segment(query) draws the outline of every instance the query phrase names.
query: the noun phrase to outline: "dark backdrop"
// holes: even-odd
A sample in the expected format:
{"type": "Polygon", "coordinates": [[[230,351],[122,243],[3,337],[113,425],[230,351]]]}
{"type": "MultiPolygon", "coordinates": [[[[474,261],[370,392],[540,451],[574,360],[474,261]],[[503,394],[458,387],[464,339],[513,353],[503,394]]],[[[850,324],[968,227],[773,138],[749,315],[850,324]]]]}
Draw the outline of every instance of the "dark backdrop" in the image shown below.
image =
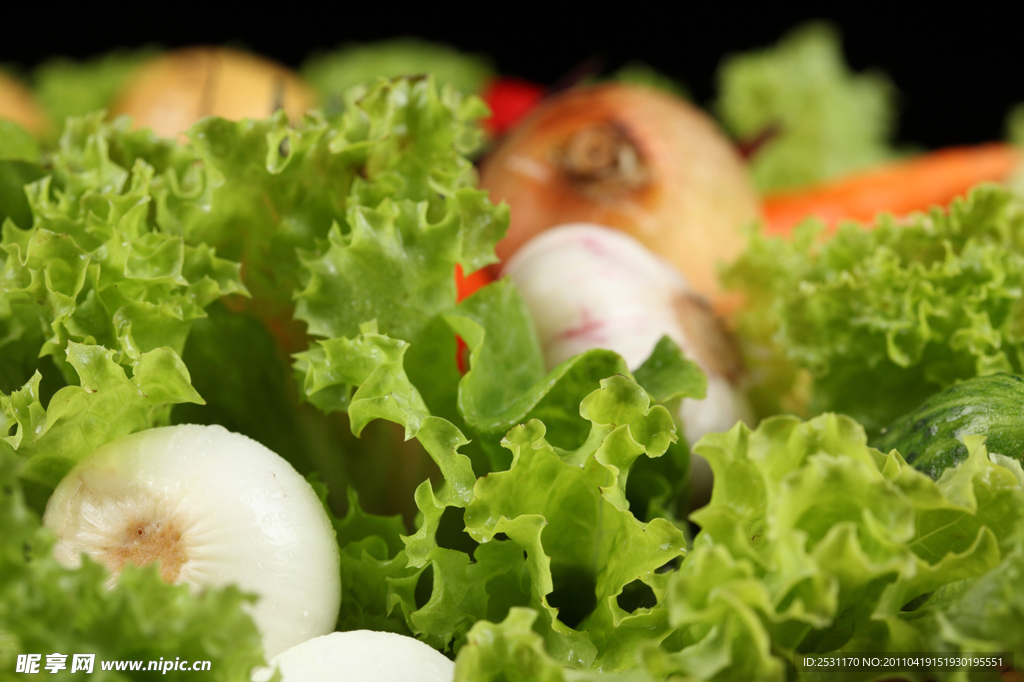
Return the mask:
{"type": "Polygon", "coordinates": [[[383,2],[279,3],[272,9],[225,10],[202,3],[165,2],[119,6],[95,3],[19,5],[0,12],[0,61],[31,67],[54,53],[83,58],[120,46],[131,47],[155,43],[166,47],[232,41],[296,67],[311,50],[329,48],[346,41],[365,41],[407,34],[447,42],[463,49],[489,54],[500,71],[551,84],[591,56],[600,56],[609,70],[636,58],[684,81],[699,102],[707,102],[714,92],[713,71],[723,54],[771,44],[786,30],[810,18],[828,18],[841,28],[848,60],[855,69],[874,68],[887,72],[902,94],[899,140],[931,147],[1001,138],[1006,112],[1016,102],[1024,101],[1024,35],[1016,18],[993,11],[991,3],[961,3],[954,12],[918,14],[900,10],[894,2],[884,12],[858,2],[851,8],[817,11],[777,8],[752,14],[732,2],[717,9],[702,6],[671,15],[628,2],[604,12],[582,5],[577,14],[554,19],[541,10],[516,3],[476,3],[471,9],[440,2],[408,6],[383,2]]]}

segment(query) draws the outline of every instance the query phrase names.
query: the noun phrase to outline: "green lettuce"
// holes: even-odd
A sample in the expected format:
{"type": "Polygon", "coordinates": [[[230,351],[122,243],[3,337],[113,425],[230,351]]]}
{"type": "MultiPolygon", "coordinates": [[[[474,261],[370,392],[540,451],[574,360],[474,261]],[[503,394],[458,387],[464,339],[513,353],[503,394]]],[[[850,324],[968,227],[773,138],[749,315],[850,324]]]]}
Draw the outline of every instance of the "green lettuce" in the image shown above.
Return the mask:
{"type": "Polygon", "coordinates": [[[151,220],[155,168],[139,158],[129,172],[109,159],[107,128],[98,115],[72,121],[51,159],[52,172],[25,185],[22,190],[29,212],[14,211],[5,219],[0,236],[0,333],[3,353],[0,357],[0,450],[15,451],[27,460],[22,477],[50,490],[77,461],[108,440],[169,421],[172,404],[203,401],[191,385],[189,372],[180,357],[191,323],[205,315],[204,307],[227,293],[244,292],[238,265],[220,258],[206,245],[189,246],[180,237],[158,230],[151,220]]]}
{"type": "Polygon", "coordinates": [[[621,672],[604,672],[582,671],[563,667],[545,650],[542,637],[532,629],[538,614],[529,608],[513,607],[500,623],[485,621],[478,622],[468,633],[467,642],[456,659],[455,682],[651,682],[655,679],[644,666],[621,672]]]}
{"type": "MultiPolygon", "coordinates": [[[[740,424],[728,433],[707,435],[694,449],[710,461],[717,480],[711,504],[692,516],[703,528],[679,568],[666,574],[665,606],[672,631],[659,645],[653,639],[638,647],[633,667],[615,674],[607,669],[581,673],[561,664],[536,626],[539,612],[528,608],[511,609],[502,622],[477,622],[457,658],[456,679],[513,680],[743,680],[832,679],[828,673],[797,671],[792,659],[802,653],[850,652],[905,653],[1021,652],[1024,612],[1018,589],[1024,554],[1024,471],[1014,459],[988,453],[980,437],[968,437],[969,459],[936,482],[907,465],[896,450],[886,454],[868,447],[865,431],[848,417],[825,415],[804,423],[792,417],[772,417],[753,431],[740,424]]],[[[846,675],[855,680],[891,679],[899,670],[866,670],[846,675]]],[[[931,671],[928,680],[967,680],[965,671],[931,671]]]]}
{"type": "Polygon", "coordinates": [[[27,383],[9,396],[0,394],[0,426],[6,433],[0,442],[0,451],[14,452],[26,458],[21,477],[52,490],[76,463],[101,445],[136,431],[167,423],[171,405],[183,402],[201,403],[202,399],[190,384],[188,371],[179,357],[169,348],[161,348],[139,354],[130,367],[131,376],[114,360],[115,352],[100,346],[79,344],[72,341],[67,343],[66,360],[76,374],[76,382],[58,389],[44,406],[40,398],[41,373],[36,371],[27,383]]]}
{"type": "Polygon", "coordinates": [[[774,47],[727,57],[718,67],[718,95],[714,108],[726,129],[743,142],[764,138],[749,161],[757,184],[764,191],[787,189],[819,182],[895,157],[891,144],[895,121],[894,90],[888,79],[879,73],[852,73],[844,62],[837,30],[827,23],[810,23],[793,30],[774,47]]]}
{"type": "MultiPolygon", "coordinates": [[[[957,653],[966,652],[1010,652],[1018,662],[1024,654],[1024,607],[1019,588],[1020,582],[1024,577],[1024,543],[1019,541],[1016,545],[993,570],[977,579],[953,585],[950,589],[936,592],[919,610],[921,617],[908,623],[913,633],[926,651],[957,653]]],[[[874,644],[870,638],[864,644],[874,644]]]]}
{"type": "MultiPolygon", "coordinates": [[[[344,629],[371,621],[396,630],[395,616],[401,617],[402,628],[441,650],[459,651],[475,622],[501,620],[516,606],[537,612],[536,628],[557,660],[577,668],[627,669],[635,665],[640,644],[669,634],[664,612],[655,605],[667,579],[656,570],[682,555],[687,536],[668,519],[653,516],[646,524],[628,511],[633,500],[647,512],[661,508],[686,480],[686,450],[674,450],[671,465],[648,470],[639,491],[628,483],[635,462],[661,457],[677,439],[668,403],[703,393],[704,377],[666,338],[638,374],[645,386],[636,383],[619,355],[593,350],[545,372],[541,348],[524,302],[508,280],[495,282],[456,305],[450,276],[456,262],[472,268],[487,263],[508,219],[474,192],[456,190],[447,221],[414,220],[414,210],[385,198],[374,212],[360,207],[350,213],[348,235],[334,228],[321,255],[303,261],[308,285],[297,297],[296,314],[317,338],[309,349],[296,355],[295,369],[306,397],[322,411],[344,411],[356,436],[379,419],[399,424],[407,439],[417,439],[442,475],[416,488],[417,524],[399,550],[394,543],[396,524],[376,520],[377,531],[356,537],[343,562],[353,579],[378,586],[342,610],[344,629]],[[466,340],[470,367],[461,378],[454,367],[454,333],[466,340]],[[627,554],[615,551],[623,542],[635,550],[627,554]]],[[[370,517],[354,508],[352,525],[363,526],[370,517]]]]}
{"type": "MultiPolygon", "coordinates": [[[[507,209],[491,206],[475,187],[476,174],[464,155],[480,140],[473,122],[484,110],[478,100],[461,98],[451,87],[439,93],[428,78],[382,81],[359,96],[339,119],[312,115],[293,128],[281,114],[264,121],[205,120],[191,130],[192,144],[182,145],[95,115],[71,120],[50,161],[52,171],[22,189],[20,179],[9,183],[14,197],[20,188],[29,209],[4,223],[0,323],[3,336],[0,455],[18,457],[22,485],[32,486],[36,508],[67,469],[97,446],[131,432],[173,421],[218,421],[252,434],[307,470],[319,469],[339,493],[362,472],[385,487],[361,489],[378,509],[402,499],[389,467],[401,466],[411,478],[407,496],[431,471],[417,463],[434,454],[449,488],[468,495],[476,479],[468,460],[448,441],[458,429],[430,412],[414,385],[396,388],[410,398],[410,448],[377,417],[395,417],[374,393],[373,378],[357,365],[353,382],[363,390],[341,420],[299,403],[298,385],[288,368],[290,352],[306,347],[306,329],[321,335],[366,331],[369,352],[397,353],[397,365],[413,340],[411,375],[436,411],[456,414],[455,336],[440,313],[455,308],[455,264],[472,271],[494,260],[493,245],[507,226],[507,209]],[[392,447],[399,453],[394,460],[373,456],[392,447]],[[396,306],[399,282],[410,300],[396,306]],[[395,339],[370,332],[377,323],[395,339]],[[338,306],[338,301],[358,301],[362,307],[338,306]],[[171,406],[184,403],[188,408],[171,415],[171,406]],[[340,268],[341,278],[325,277],[340,268]]],[[[354,593],[339,618],[339,626],[409,629],[395,599],[407,593],[415,602],[417,570],[400,556],[403,521],[376,522],[351,499],[351,515],[337,522],[346,579],[379,584],[381,570],[400,583],[384,595],[354,593]]],[[[124,647],[139,647],[136,634],[127,632],[124,647]]],[[[394,389],[385,375],[379,390],[394,389]]]]}
{"type": "Polygon", "coordinates": [[[1024,355],[1024,335],[1019,324],[1024,283],[1024,203],[1009,191],[995,186],[981,186],[949,206],[897,222],[883,215],[872,230],[848,224],[826,241],[819,239],[823,228],[809,221],[789,240],[753,235],[745,252],[725,273],[726,284],[744,293],[749,304],[738,320],[757,387],[756,394],[763,413],[787,410],[813,414],[834,410],[854,417],[873,435],[938,391],[970,377],[999,372],[1021,372],[1024,355]]]}
{"type": "MultiPolygon", "coordinates": [[[[274,329],[283,353],[305,350],[308,336],[330,338],[358,334],[362,324],[375,319],[381,332],[412,342],[410,376],[433,413],[452,415],[458,375],[454,335],[439,314],[455,304],[454,265],[472,271],[494,260],[493,245],[507,227],[507,209],[492,206],[475,187],[476,173],[464,156],[480,142],[474,122],[484,111],[479,99],[462,97],[450,87],[439,93],[429,78],[381,81],[355,99],[337,120],[313,116],[294,129],[282,115],[265,122],[236,124],[218,120],[200,123],[190,132],[207,174],[202,190],[192,196],[168,197],[168,214],[190,241],[217,244],[218,251],[241,260],[252,299],[239,307],[274,329]]],[[[404,446],[399,433],[383,424],[371,425],[365,439],[346,437],[347,426],[335,418],[326,422],[298,406],[298,383],[288,379],[289,411],[296,413],[307,443],[290,449],[288,456],[301,471],[321,470],[335,494],[354,484],[376,512],[396,510],[386,505],[404,499],[401,511],[410,512],[413,488],[430,472],[422,466],[427,459],[415,441],[404,446]],[[397,480],[408,487],[406,496],[392,489],[397,480]],[[395,454],[389,464],[378,454],[382,449],[395,454]],[[338,449],[346,453],[339,464],[338,449]]],[[[245,402],[224,392],[224,399],[236,403],[230,409],[244,418],[245,402]]],[[[269,428],[252,421],[243,432],[254,433],[269,428]]],[[[215,357],[195,358],[204,366],[216,367],[215,357]]],[[[208,348],[216,352],[216,335],[208,348]]]]}
{"type": "MultiPolygon", "coordinates": [[[[450,87],[440,94],[428,78],[378,82],[334,121],[313,114],[294,128],[282,117],[237,123],[210,118],[193,128],[189,146],[128,129],[125,121],[105,122],[101,113],[70,121],[44,177],[8,183],[15,198],[20,190],[29,209],[4,222],[0,322],[3,335],[0,456],[17,458],[22,485],[33,486],[36,507],[68,468],[98,446],[127,433],[174,421],[225,421],[238,430],[248,430],[292,460],[347,483],[361,467],[390,487],[389,470],[374,452],[397,446],[400,466],[434,454],[449,488],[468,495],[476,479],[468,460],[448,441],[458,429],[429,412],[414,384],[396,388],[385,378],[375,399],[373,378],[356,367],[353,382],[363,388],[343,420],[318,414],[299,400],[287,353],[306,346],[306,328],[319,335],[366,331],[370,352],[396,353],[399,366],[411,338],[416,347],[411,375],[437,410],[456,414],[455,336],[440,313],[455,307],[454,267],[474,270],[494,260],[493,245],[507,226],[507,209],[491,206],[475,187],[475,172],[464,156],[480,139],[472,121],[484,111],[478,100],[462,98],[450,87]],[[424,443],[408,449],[377,417],[395,417],[381,401],[392,388],[409,396],[412,406],[406,427],[424,443]],[[396,306],[400,282],[411,300],[396,306]],[[358,301],[367,307],[338,307],[338,301],[358,301]],[[370,333],[375,324],[396,337],[370,333]],[[172,416],[171,406],[183,403],[189,407],[172,416]],[[350,429],[367,437],[364,442],[344,433],[350,429]],[[205,406],[197,388],[212,399],[205,406]],[[326,278],[338,266],[341,278],[326,278]]],[[[394,601],[408,592],[415,603],[418,569],[408,567],[398,535],[405,524],[363,513],[352,496],[350,515],[337,522],[346,580],[381,585],[380,571],[399,583],[386,594],[353,593],[339,618],[339,627],[381,627],[408,632],[404,612],[394,601]]],[[[363,490],[378,508],[402,491],[363,490]]],[[[416,464],[408,493],[431,473],[416,464]]],[[[125,632],[123,647],[140,647],[137,632],[125,632]]]]}
{"type": "Polygon", "coordinates": [[[344,94],[355,86],[369,84],[382,77],[389,78],[429,73],[441,85],[450,84],[465,94],[476,94],[482,91],[487,81],[494,77],[494,68],[488,59],[481,55],[465,53],[446,45],[408,37],[364,44],[357,43],[344,45],[332,51],[312,55],[305,61],[300,70],[303,77],[325,96],[327,114],[339,113],[345,106],[344,94]]]}
{"type": "Polygon", "coordinates": [[[9,218],[16,224],[26,228],[32,224],[31,210],[24,189],[29,184],[45,175],[41,165],[41,151],[38,143],[28,132],[12,121],[0,119],[0,226],[9,218]]]}
{"type": "Polygon", "coordinates": [[[1011,143],[1019,146],[1024,144],[1024,104],[1018,104],[1011,108],[1007,115],[1005,124],[1007,140],[1011,143]]]}
{"type": "Polygon", "coordinates": [[[317,348],[299,356],[309,397],[327,408],[346,408],[355,430],[380,417],[403,425],[408,437],[417,437],[444,475],[442,484],[421,483],[415,494],[421,516],[416,532],[402,538],[409,567],[419,570],[402,576],[384,564],[402,555],[387,547],[387,532],[376,532],[375,551],[364,537],[360,554],[363,570],[375,564],[389,588],[388,609],[399,608],[410,631],[437,648],[459,650],[473,624],[483,619],[500,620],[515,606],[532,607],[539,615],[537,626],[556,659],[575,668],[623,669],[634,666],[639,645],[669,635],[665,612],[657,606],[658,595],[664,593],[666,577],[655,572],[684,552],[686,536],[666,519],[657,518],[645,524],[630,513],[626,493],[629,469],[638,457],[660,457],[676,437],[671,414],[628,376],[620,373],[604,380],[581,401],[578,418],[589,424],[589,432],[574,450],[561,449],[548,443],[545,424],[535,418],[510,430],[500,444],[512,454],[508,467],[477,479],[469,459],[458,451],[469,441],[450,421],[431,415],[403,369],[410,344],[383,336],[370,324],[357,337],[320,341],[317,348]],[[620,597],[631,591],[644,595],[628,612],[620,604],[620,597]],[[423,579],[430,588],[418,598],[423,579]]]}
{"type": "MultiPolygon", "coordinates": [[[[1008,112],[1005,124],[1006,138],[1009,142],[1019,148],[1024,147],[1024,104],[1017,104],[1008,112]]],[[[1018,195],[1024,197],[1024,163],[1020,163],[1005,181],[1018,195]]]]}
{"type": "Polygon", "coordinates": [[[14,160],[38,163],[41,157],[41,151],[39,143],[30,133],[13,121],[6,119],[0,119],[0,160],[14,160]]]}
{"type": "Polygon", "coordinates": [[[34,69],[32,76],[35,94],[53,120],[63,127],[66,118],[83,116],[99,110],[109,109],[115,96],[136,68],[144,62],[157,54],[159,49],[155,47],[145,47],[132,50],[118,50],[86,60],[74,60],[63,57],[56,57],[45,62],[34,69]]]}
{"type": "MultiPolygon", "coordinates": [[[[932,649],[951,629],[930,633],[921,619],[942,623],[961,622],[965,612],[981,618],[986,602],[971,595],[987,590],[984,580],[1008,587],[1013,574],[1000,568],[1001,561],[1018,561],[1024,506],[1024,472],[1015,460],[987,453],[980,437],[968,437],[969,459],[935,481],[910,467],[896,451],[885,454],[868,447],[865,431],[850,418],[828,414],[804,423],[793,417],[771,417],[753,431],[741,424],[727,433],[707,435],[694,449],[711,463],[716,479],[711,504],[692,515],[701,528],[692,550],[670,582],[667,600],[671,624],[681,629],[676,652],[652,652],[651,668],[708,680],[786,680],[792,673],[792,657],[797,653],[854,652],[969,651],[980,643],[965,636],[952,645],[932,649]]],[[[1019,632],[988,628],[981,651],[1005,651],[1019,644],[1019,632]]]]}
{"type": "MultiPolygon", "coordinates": [[[[208,403],[186,405],[170,414],[174,422],[224,423],[273,447],[304,473],[320,470],[336,496],[355,483],[378,512],[400,499],[411,516],[413,488],[431,472],[417,443],[402,449],[400,434],[383,424],[371,425],[364,440],[353,438],[345,418],[325,418],[302,401],[289,367],[291,353],[307,347],[307,334],[353,333],[364,322],[375,318],[386,332],[417,341],[411,373],[433,409],[453,413],[457,381],[454,334],[435,312],[455,306],[454,264],[472,271],[494,260],[493,245],[507,226],[507,209],[491,206],[475,188],[476,172],[465,156],[481,139],[474,121],[486,111],[481,102],[448,88],[440,92],[426,77],[381,82],[356,94],[343,115],[330,120],[314,113],[293,127],[282,113],[261,121],[204,120],[192,128],[190,145],[128,129],[126,120],[106,122],[100,114],[71,120],[51,160],[54,171],[31,185],[4,231],[5,290],[0,317],[5,354],[0,361],[0,392],[18,391],[37,369],[41,374],[41,406],[59,388],[80,382],[63,352],[69,342],[115,349],[114,361],[129,371],[138,355],[165,346],[184,360],[188,379],[208,403]],[[366,230],[380,229],[407,241],[424,228],[419,250],[393,259],[395,243],[374,254],[368,240],[358,239],[347,257],[341,247],[366,230]],[[326,290],[317,271],[339,267],[353,280],[347,289],[333,279],[326,290]],[[408,479],[408,495],[386,493],[399,468],[408,479]],[[405,280],[416,298],[396,307],[395,283],[405,280]],[[386,466],[369,454],[382,449],[404,451],[386,466]],[[338,307],[338,296],[370,307],[338,307]],[[350,266],[335,260],[356,255],[350,266]]],[[[16,199],[22,178],[7,183],[16,199]]],[[[166,411],[158,413],[149,426],[166,421],[166,411]]]]}

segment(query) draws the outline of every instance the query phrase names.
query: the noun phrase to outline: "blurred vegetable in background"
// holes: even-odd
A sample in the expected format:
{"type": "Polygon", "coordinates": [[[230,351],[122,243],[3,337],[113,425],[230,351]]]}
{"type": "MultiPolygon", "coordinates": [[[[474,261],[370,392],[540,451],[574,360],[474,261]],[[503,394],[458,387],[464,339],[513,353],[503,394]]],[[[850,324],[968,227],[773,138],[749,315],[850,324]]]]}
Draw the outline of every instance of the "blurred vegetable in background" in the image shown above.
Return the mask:
{"type": "Polygon", "coordinates": [[[356,85],[371,83],[376,79],[430,73],[441,88],[449,83],[465,94],[480,94],[497,75],[488,57],[464,53],[452,47],[415,38],[399,38],[375,43],[341,45],[333,50],[313,54],[306,59],[300,70],[303,77],[323,96],[325,113],[329,115],[338,113],[345,107],[344,94],[356,85]]]}
{"type": "Polygon", "coordinates": [[[791,189],[840,176],[894,158],[892,139],[896,121],[895,88],[885,76],[877,73],[855,74],[845,65],[836,28],[815,22],[798,28],[783,37],[775,47],[727,57],[718,69],[718,94],[714,107],[727,130],[743,142],[764,138],[751,158],[751,168],[760,190],[791,189]]]}
{"type": "Polygon", "coordinates": [[[663,91],[631,85],[614,83],[573,89],[549,99],[486,158],[481,170],[481,184],[495,199],[508,202],[513,212],[508,234],[497,246],[497,255],[505,261],[541,231],[566,223],[588,222],[623,230],[675,266],[697,293],[709,298],[718,307],[727,307],[717,282],[716,265],[735,256],[743,246],[743,228],[758,218],[758,200],[739,155],[710,118],[694,106],[663,91]]]}

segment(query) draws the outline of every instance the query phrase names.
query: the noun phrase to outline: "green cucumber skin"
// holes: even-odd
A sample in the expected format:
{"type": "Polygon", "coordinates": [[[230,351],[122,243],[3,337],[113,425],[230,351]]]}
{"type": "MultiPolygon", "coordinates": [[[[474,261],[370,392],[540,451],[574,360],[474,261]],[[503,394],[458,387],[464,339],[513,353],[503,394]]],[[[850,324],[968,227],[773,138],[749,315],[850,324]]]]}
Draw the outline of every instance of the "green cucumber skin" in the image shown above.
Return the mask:
{"type": "Polygon", "coordinates": [[[1001,454],[1024,462],[1024,377],[1011,374],[994,374],[966,380],[929,398],[917,409],[901,418],[885,429],[872,445],[885,453],[894,448],[915,468],[937,479],[946,468],[954,467],[966,458],[967,452],[961,438],[967,435],[984,435],[988,451],[1001,454]]]}

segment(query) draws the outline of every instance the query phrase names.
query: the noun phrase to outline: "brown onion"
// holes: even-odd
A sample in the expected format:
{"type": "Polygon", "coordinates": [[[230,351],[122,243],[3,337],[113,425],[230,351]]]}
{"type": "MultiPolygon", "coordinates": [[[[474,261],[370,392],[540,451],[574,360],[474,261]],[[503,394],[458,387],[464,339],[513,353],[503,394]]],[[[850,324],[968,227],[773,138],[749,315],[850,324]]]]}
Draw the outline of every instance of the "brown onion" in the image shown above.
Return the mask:
{"type": "Polygon", "coordinates": [[[136,127],[148,127],[161,136],[169,137],[182,133],[198,120],[211,115],[233,120],[248,118],[265,118],[281,107],[293,121],[317,104],[317,95],[294,72],[279,64],[245,52],[221,47],[197,47],[177,50],[160,55],[139,68],[115,99],[111,113],[116,115],[126,114],[132,116],[136,127]]]}
{"type": "Polygon", "coordinates": [[[0,71],[0,119],[8,119],[18,124],[32,134],[43,135],[50,127],[49,119],[29,89],[13,78],[0,71]]]}
{"type": "Polygon", "coordinates": [[[759,217],[759,200],[741,157],[709,117],[694,106],[667,93],[633,85],[609,84],[568,91],[544,103],[482,164],[481,183],[495,202],[505,200],[511,208],[511,223],[507,236],[498,244],[497,253],[504,261],[537,233],[557,225],[574,222],[598,223],[625,231],[676,266],[696,291],[709,298],[720,311],[732,307],[722,294],[716,276],[716,263],[733,259],[744,246],[743,228],[759,217]]]}

